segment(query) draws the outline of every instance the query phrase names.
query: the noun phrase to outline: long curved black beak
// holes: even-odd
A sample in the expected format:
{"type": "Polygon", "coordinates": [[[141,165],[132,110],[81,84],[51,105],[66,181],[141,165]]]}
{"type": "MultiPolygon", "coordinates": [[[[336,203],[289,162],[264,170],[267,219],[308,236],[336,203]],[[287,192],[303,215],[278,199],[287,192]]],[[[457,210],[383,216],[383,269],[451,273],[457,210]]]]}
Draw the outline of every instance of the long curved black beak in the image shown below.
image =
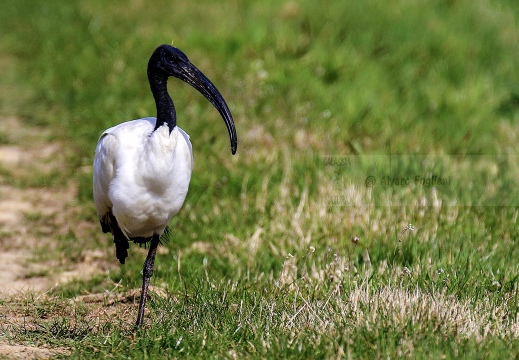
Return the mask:
{"type": "Polygon", "coordinates": [[[206,97],[220,113],[227,127],[229,134],[232,154],[235,155],[237,148],[237,136],[234,122],[230,111],[224,99],[218,90],[206,76],[197,68],[189,62],[182,64],[180,74],[175,74],[174,76],[187,83],[193,87],[206,97]]]}

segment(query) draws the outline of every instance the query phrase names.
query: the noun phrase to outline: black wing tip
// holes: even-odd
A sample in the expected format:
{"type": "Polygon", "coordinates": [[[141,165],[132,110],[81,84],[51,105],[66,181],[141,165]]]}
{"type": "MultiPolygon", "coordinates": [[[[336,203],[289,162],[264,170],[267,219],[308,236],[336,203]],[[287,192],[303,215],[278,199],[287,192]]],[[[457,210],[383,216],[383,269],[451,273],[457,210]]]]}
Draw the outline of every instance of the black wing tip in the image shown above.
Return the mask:
{"type": "Polygon", "coordinates": [[[128,240],[120,230],[119,229],[120,234],[117,236],[114,235],[114,241],[116,248],[116,256],[120,263],[123,264],[125,263],[125,260],[128,256],[129,243],[128,240]]]}
{"type": "Polygon", "coordinates": [[[102,218],[104,219],[100,219],[100,223],[103,233],[110,233],[111,231],[111,229],[109,221],[108,222],[106,218],[102,218]]]}
{"type": "Polygon", "coordinates": [[[107,233],[110,232],[113,236],[114,243],[116,247],[116,256],[120,263],[124,265],[125,260],[128,256],[129,243],[128,240],[120,228],[114,215],[110,211],[102,217],[100,221],[103,232],[107,233]]]}

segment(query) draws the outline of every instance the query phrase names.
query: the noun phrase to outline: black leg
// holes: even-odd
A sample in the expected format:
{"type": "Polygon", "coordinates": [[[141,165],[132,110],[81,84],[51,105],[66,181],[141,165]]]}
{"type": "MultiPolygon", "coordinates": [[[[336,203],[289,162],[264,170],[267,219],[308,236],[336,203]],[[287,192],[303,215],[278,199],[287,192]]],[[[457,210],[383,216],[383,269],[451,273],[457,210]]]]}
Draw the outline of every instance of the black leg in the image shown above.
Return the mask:
{"type": "Polygon", "coordinates": [[[147,257],[144,263],[143,272],[143,282],[140,301],[136,326],[137,328],[141,325],[143,320],[149,283],[151,278],[153,274],[154,262],[156,254],[158,244],[159,244],[160,235],[153,235],[147,257]]]}

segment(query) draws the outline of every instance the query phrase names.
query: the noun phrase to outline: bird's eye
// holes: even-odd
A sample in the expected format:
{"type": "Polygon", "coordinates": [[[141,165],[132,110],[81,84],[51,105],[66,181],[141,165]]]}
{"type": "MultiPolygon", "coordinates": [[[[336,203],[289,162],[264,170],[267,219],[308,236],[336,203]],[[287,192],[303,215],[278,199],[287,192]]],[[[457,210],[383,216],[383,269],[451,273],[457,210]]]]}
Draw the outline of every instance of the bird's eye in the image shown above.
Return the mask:
{"type": "Polygon", "coordinates": [[[167,54],[167,60],[171,62],[173,62],[175,60],[173,54],[167,54]]]}

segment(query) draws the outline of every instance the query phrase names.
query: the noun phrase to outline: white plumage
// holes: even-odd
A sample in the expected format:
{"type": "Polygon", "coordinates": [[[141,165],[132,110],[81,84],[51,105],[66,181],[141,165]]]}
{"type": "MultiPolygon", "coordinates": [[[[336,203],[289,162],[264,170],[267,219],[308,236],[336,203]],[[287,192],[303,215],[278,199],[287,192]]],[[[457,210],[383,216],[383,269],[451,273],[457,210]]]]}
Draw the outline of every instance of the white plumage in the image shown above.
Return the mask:
{"type": "Polygon", "coordinates": [[[177,126],[170,133],[166,123],[153,132],[157,118],[150,117],[126,122],[108,129],[101,135],[96,149],[94,163],[94,199],[98,215],[100,219],[111,210],[124,234],[130,239],[136,237],[150,238],[155,234],[161,235],[172,217],[178,213],[182,206],[188,191],[193,165],[192,146],[187,133],[177,126]]]}

